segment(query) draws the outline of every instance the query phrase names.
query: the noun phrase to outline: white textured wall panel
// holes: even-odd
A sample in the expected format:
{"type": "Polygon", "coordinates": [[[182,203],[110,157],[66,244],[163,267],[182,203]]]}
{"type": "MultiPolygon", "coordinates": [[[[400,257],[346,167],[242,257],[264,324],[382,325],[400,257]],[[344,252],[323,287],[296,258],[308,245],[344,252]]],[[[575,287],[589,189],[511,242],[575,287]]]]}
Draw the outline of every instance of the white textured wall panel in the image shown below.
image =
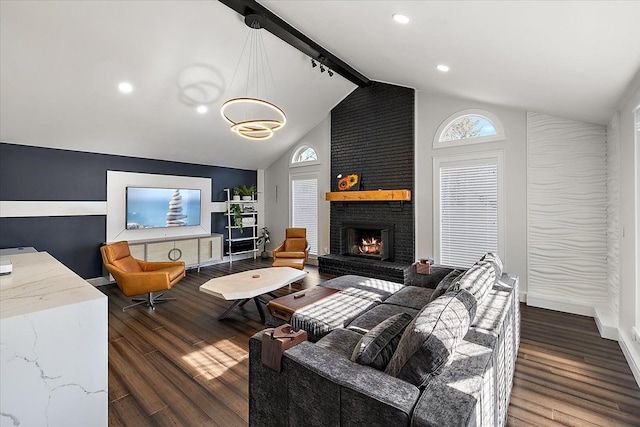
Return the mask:
{"type": "Polygon", "coordinates": [[[606,136],[604,127],[535,113],[527,113],[527,188],[529,296],[590,307],[607,303],[607,198],[606,136]]]}
{"type": "Polygon", "coordinates": [[[619,256],[619,246],[620,188],[620,131],[619,116],[617,113],[610,122],[607,128],[607,272],[609,299],[611,315],[616,319],[618,318],[620,277],[619,272],[620,267],[619,256]]]}

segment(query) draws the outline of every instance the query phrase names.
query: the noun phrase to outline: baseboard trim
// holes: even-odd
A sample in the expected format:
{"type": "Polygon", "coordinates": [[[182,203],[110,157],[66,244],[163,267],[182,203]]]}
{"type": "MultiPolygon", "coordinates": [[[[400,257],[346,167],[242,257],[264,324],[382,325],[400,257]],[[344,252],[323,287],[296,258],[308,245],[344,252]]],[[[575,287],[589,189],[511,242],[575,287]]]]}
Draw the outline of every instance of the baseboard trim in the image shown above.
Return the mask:
{"type": "Polygon", "coordinates": [[[525,292],[519,291],[519,301],[525,303],[527,303],[527,292],[525,292]]]}
{"type": "Polygon", "coordinates": [[[635,379],[640,388],[640,354],[634,351],[634,350],[631,338],[626,335],[622,330],[619,330],[619,344],[635,379]]]}
{"type": "Polygon", "coordinates": [[[553,300],[541,297],[535,295],[527,294],[527,305],[547,309],[592,317],[594,317],[594,308],[592,307],[561,300],[553,300]]]}
{"type": "Polygon", "coordinates": [[[597,307],[594,310],[594,319],[599,332],[601,337],[612,340],[619,341],[618,324],[616,319],[604,313],[597,307]]]}

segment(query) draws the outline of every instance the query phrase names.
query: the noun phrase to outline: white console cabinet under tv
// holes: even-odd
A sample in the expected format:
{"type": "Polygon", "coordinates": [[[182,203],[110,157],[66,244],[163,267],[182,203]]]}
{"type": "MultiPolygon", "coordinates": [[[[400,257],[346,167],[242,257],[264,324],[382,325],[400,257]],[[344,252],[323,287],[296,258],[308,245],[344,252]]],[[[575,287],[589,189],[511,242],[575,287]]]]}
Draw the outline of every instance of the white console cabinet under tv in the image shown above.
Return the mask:
{"type": "Polygon", "coordinates": [[[223,235],[215,233],[208,235],[166,239],[152,239],[140,241],[129,241],[129,246],[131,254],[134,258],[152,262],[167,261],[184,261],[187,268],[197,267],[199,272],[200,267],[223,259],[223,235]]]}

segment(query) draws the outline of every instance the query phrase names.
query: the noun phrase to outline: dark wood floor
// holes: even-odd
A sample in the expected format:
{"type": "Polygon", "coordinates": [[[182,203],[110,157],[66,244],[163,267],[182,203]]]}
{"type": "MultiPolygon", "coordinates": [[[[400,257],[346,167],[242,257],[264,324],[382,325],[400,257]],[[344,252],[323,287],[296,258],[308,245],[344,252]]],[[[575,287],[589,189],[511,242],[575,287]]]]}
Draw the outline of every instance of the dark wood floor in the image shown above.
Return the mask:
{"type": "MultiPolygon", "coordinates": [[[[109,426],[246,426],[248,422],[248,365],[247,342],[249,337],[263,328],[254,304],[247,304],[224,321],[215,320],[229,306],[227,302],[199,292],[199,285],[212,278],[236,272],[270,266],[267,262],[249,260],[215,266],[191,273],[166,294],[179,299],[158,306],[155,312],[141,307],[122,312],[122,307],[130,304],[115,285],[99,287],[109,298],[109,426]]],[[[582,426],[640,426],[640,391],[617,343],[600,338],[593,319],[523,306],[521,343],[507,423],[512,426],[536,426],[559,425],[582,426]]],[[[312,267],[308,267],[309,275],[302,281],[276,292],[282,294],[316,285],[331,277],[321,275],[312,267]]]]}

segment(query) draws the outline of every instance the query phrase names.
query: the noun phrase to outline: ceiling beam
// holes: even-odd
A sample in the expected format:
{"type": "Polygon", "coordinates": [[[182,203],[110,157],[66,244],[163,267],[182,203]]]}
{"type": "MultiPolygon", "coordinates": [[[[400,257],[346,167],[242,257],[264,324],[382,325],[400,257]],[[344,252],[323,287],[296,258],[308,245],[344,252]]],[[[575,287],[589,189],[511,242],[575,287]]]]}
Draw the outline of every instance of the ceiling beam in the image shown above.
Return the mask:
{"type": "Polygon", "coordinates": [[[219,1],[243,16],[258,14],[261,27],[265,29],[274,35],[302,52],[306,55],[347,79],[360,87],[367,87],[373,82],[336,56],[293,27],[269,10],[254,0],[219,0],[219,1]]]}

